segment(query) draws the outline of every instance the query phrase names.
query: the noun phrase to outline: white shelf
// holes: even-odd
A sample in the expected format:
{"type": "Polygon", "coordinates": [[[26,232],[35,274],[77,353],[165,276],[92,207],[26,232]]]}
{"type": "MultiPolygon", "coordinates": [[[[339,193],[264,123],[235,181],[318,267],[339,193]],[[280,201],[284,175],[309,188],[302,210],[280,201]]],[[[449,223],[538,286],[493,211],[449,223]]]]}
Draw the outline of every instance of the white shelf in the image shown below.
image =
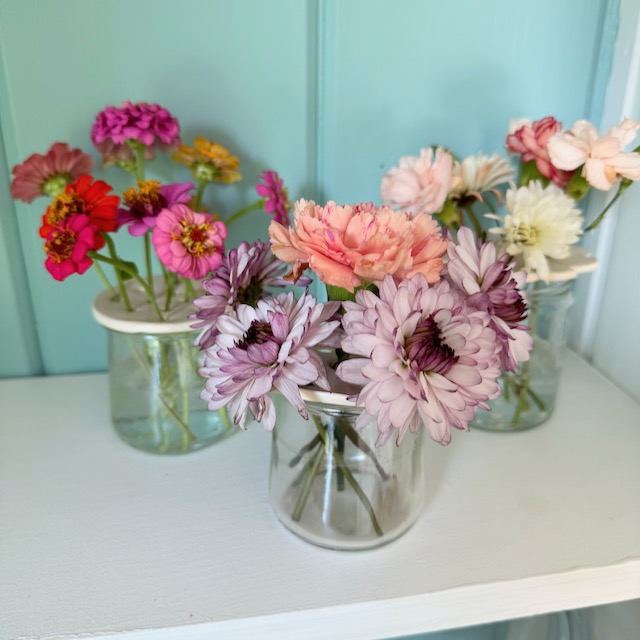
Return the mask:
{"type": "Polygon", "coordinates": [[[519,434],[456,433],[449,448],[432,443],[428,453],[431,480],[428,503],[416,525],[402,538],[378,550],[353,553],[322,551],[294,537],[274,518],[266,495],[271,438],[258,425],[204,451],[182,457],[159,457],[139,452],[119,441],[109,422],[106,375],[102,374],[0,381],[0,639],[106,638],[139,640],[270,639],[346,639],[385,638],[630,599],[640,597],[640,407],[572,353],[567,356],[556,414],[544,426],[519,434]]]}

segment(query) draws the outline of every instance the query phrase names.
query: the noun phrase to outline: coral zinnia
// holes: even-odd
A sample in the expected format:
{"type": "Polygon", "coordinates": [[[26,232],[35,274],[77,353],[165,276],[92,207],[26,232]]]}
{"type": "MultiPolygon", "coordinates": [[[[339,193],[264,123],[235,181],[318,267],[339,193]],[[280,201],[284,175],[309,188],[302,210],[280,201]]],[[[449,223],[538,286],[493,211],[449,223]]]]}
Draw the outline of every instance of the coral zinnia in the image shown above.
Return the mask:
{"type": "Polygon", "coordinates": [[[89,216],[74,214],[58,227],[51,229],[47,236],[45,244],[45,251],[47,255],[45,266],[54,279],[61,281],[74,273],[82,274],[90,268],[93,263],[92,259],[86,254],[90,251],[96,251],[103,247],[105,243],[98,227],[90,221],[89,216]]]}
{"type": "Polygon", "coordinates": [[[488,409],[486,401],[499,396],[500,361],[496,351],[496,334],[490,327],[488,314],[465,304],[443,279],[432,288],[421,273],[398,284],[388,275],[381,284],[379,297],[369,290],[357,291],[356,302],[344,302],[345,312],[342,322],[346,335],[342,342],[342,350],[357,357],[342,362],[337,369],[338,376],[348,382],[364,386],[356,398],[356,404],[364,408],[355,425],[360,429],[376,419],[379,433],[377,445],[383,445],[395,432],[398,444],[407,431],[416,432],[423,423],[431,438],[442,444],[449,444],[451,437],[451,427],[468,430],[478,407],[488,409]]]}
{"type": "Polygon", "coordinates": [[[291,205],[288,199],[288,193],[281,178],[276,171],[263,171],[262,180],[256,187],[257,194],[265,199],[264,208],[266,212],[273,215],[275,221],[286,226],[289,222],[288,213],[291,205]]]}
{"type": "Polygon", "coordinates": [[[173,154],[174,161],[190,167],[195,178],[199,181],[207,182],[218,181],[227,184],[241,180],[242,176],[237,170],[239,166],[239,160],[230,154],[228,150],[219,144],[198,136],[194,142],[195,149],[183,144],[173,154]]]}
{"type": "Polygon", "coordinates": [[[221,265],[224,251],[224,240],[228,234],[225,224],[216,220],[209,214],[194,212],[185,205],[178,204],[161,211],[157,218],[152,235],[152,241],[159,259],[167,269],[185,278],[202,279],[221,265]]]}
{"type": "Polygon", "coordinates": [[[339,308],[339,302],[319,303],[308,293],[303,294],[297,302],[292,292],[257,302],[256,308],[240,304],[235,315],[222,315],[217,322],[218,332],[214,346],[206,351],[204,366],[199,371],[207,379],[201,397],[208,402],[208,409],[213,410],[228,406],[236,426],[244,428],[249,412],[269,431],[275,426],[275,407],[268,393],[277,389],[306,419],[308,415],[298,387],[313,383],[329,390],[325,367],[321,358],[312,348],[319,345],[330,336],[340,323],[332,318],[339,308]]]}
{"type": "Polygon", "coordinates": [[[46,195],[54,197],[62,193],[67,185],[82,174],[89,173],[93,167],[93,160],[80,149],[70,149],[66,143],[55,142],[45,154],[33,154],[22,163],[13,167],[12,171],[14,178],[11,184],[10,191],[12,198],[31,203],[35,198],[46,195]]]}
{"type": "Polygon", "coordinates": [[[91,223],[95,225],[100,231],[111,232],[116,229],[116,222],[117,208],[120,198],[115,195],[108,195],[112,188],[109,184],[101,180],[94,181],[90,175],[81,175],[75,182],[67,185],[63,193],[54,199],[43,216],[42,226],[40,230],[41,237],[47,238],[52,229],[60,226],[73,215],[86,215],[91,223]]]}

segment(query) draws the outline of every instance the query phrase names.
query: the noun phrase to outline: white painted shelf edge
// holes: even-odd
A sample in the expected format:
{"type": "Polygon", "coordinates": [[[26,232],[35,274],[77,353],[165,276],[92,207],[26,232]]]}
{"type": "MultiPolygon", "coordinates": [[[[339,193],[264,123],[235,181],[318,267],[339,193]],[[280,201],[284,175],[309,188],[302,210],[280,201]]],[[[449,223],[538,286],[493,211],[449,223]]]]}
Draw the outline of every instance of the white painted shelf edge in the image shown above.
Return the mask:
{"type": "Polygon", "coordinates": [[[256,425],[220,444],[190,456],[166,458],[139,453],[118,440],[109,424],[106,375],[101,374],[0,381],[0,639],[25,640],[92,637],[108,640],[311,639],[359,640],[391,637],[640,598],[640,505],[636,497],[640,480],[640,406],[571,352],[566,358],[558,406],[552,419],[539,428],[517,434],[457,433],[450,447],[431,446],[427,454],[433,480],[424,514],[405,536],[381,549],[355,553],[332,552],[309,546],[284,529],[269,509],[267,489],[270,437],[256,425]]]}

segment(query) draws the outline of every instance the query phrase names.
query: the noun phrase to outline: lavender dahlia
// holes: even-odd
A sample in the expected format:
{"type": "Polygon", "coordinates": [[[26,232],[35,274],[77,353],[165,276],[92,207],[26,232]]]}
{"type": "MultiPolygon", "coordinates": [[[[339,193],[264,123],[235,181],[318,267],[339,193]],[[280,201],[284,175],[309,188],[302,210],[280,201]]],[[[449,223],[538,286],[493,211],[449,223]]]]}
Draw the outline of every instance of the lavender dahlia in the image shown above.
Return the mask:
{"type": "MultiPolygon", "coordinates": [[[[211,277],[202,283],[206,294],[194,300],[197,311],[189,318],[200,321],[191,326],[202,330],[196,341],[196,345],[205,350],[213,345],[218,331],[216,321],[220,316],[233,311],[241,304],[255,306],[258,301],[263,298],[268,287],[282,287],[292,284],[283,278],[288,267],[274,256],[268,244],[258,240],[250,244],[244,240],[238,247],[230,250],[223,256],[221,265],[211,277]]],[[[310,284],[311,280],[304,276],[295,283],[302,286],[310,284]]]]}
{"type": "Polygon", "coordinates": [[[364,408],[355,425],[360,429],[376,419],[379,433],[376,445],[381,446],[395,433],[399,444],[407,431],[416,432],[423,423],[431,438],[444,445],[451,441],[451,427],[467,430],[479,407],[487,409],[486,401],[498,396],[500,392],[497,380],[501,373],[495,332],[490,326],[491,319],[488,313],[466,304],[444,279],[431,287],[422,274],[417,274],[396,284],[391,276],[386,276],[380,286],[380,296],[363,289],[356,294],[356,302],[344,302],[345,312],[342,322],[346,335],[342,342],[342,350],[356,357],[342,362],[337,369],[338,376],[348,382],[364,386],[356,398],[356,405],[364,408]]]}
{"type": "Polygon", "coordinates": [[[269,393],[276,389],[294,406],[304,418],[308,418],[307,410],[300,395],[299,387],[314,383],[325,389],[329,389],[325,368],[319,354],[312,349],[322,344],[341,323],[331,319],[339,308],[339,303],[319,303],[306,292],[297,301],[292,292],[257,302],[256,308],[241,303],[233,315],[223,315],[218,318],[215,344],[205,351],[205,362],[199,373],[207,379],[201,396],[211,411],[228,407],[235,425],[244,428],[249,412],[270,431],[275,427],[275,408],[269,393]]]}

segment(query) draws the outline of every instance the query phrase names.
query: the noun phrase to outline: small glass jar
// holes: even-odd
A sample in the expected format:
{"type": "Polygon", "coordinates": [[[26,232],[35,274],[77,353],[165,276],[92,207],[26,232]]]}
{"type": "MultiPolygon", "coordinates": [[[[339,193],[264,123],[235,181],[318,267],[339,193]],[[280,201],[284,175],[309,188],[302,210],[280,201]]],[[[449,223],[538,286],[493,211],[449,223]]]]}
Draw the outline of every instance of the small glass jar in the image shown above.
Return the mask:
{"type": "Polygon", "coordinates": [[[470,427],[496,431],[519,431],[540,425],[550,417],[555,407],[564,351],[566,346],[569,312],[573,302],[573,279],[546,283],[539,281],[528,283],[524,287],[529,309],[527,321],[533,341],[533,347],[528,361],[521,363],[515,372],[504,372],[500,379],[502,396],[488,402],[491,411],[479,410],[470,427]]]}
{"type": "MultiPolygon", "coordinates": [[[[374,423],[359,431],[355,431],[355,422],[361,411],[343,397],[340,404],[306,401],[310,419],[304,420],[280,398],[278,402],[278,421],[273,432],[270,477],[270,499],[277,516],[288,529],[303,539],[318,546],[339,550],[357,550],[378,547],[398,538],[415,522],[423,507],[425,491],[425,471],[423,457],[424,429],[415,434],[407,433],[399,447],[393,440],[376,449],[375,444],[378,433],[374,423]]],[[[336,397],[341,394],[327,394],[336,397]]]]}

